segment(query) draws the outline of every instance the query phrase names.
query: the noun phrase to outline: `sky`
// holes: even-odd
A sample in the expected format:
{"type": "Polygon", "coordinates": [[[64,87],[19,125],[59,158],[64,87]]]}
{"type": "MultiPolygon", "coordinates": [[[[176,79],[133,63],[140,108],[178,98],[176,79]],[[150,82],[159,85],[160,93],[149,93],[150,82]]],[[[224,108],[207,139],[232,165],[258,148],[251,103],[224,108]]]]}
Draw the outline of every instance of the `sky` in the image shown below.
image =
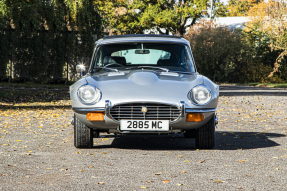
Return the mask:
{"type": "Polygon", "coordinates": [[[219,1],[225,4],[229,3],[228,2],[228,0],[221,0],[219,1]]]}

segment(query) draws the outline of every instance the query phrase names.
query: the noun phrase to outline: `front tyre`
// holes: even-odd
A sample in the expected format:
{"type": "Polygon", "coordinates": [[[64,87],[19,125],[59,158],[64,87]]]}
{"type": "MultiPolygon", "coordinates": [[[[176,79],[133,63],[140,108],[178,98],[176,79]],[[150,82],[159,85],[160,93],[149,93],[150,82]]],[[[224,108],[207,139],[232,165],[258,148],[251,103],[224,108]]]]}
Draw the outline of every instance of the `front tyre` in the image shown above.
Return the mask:
{"type": "Polygon", "coordinates": [[[196,135],[195,144],[197,149],[212,149],[215,145],[215,116],[213,115],[211,119],[203,126],[196,130],[196,135]]]}
{"type": "Polygon", "coordinates": [[[93,146],[93,139],[94,135],[93,134],[93,130],[87,127],[87,126],[80,122],[80,120],[74,114],[74,146],[77,148],[92,148],[93,146]]]}

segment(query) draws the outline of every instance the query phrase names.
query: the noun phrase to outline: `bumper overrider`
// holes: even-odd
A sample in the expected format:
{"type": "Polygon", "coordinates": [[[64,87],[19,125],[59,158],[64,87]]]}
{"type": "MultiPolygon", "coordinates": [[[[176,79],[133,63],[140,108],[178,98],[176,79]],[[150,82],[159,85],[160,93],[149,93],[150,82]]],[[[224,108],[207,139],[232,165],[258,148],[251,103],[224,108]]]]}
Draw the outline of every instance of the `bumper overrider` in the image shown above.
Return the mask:
{"type": "MultiPolygon", "coordinates": [[[[114,117],[111,112],[111,109],[114,107],[109,100],[105,100],[105,108],[84,108],[74,107],[72,108],[75,113],[76,117],[84,124],[90,128],[101,131],[106,131],[110,133],[130,133],[134,130],[126,131],[120,131],[120,119],[114,117]]],[[[218,124],[218,119],[216,115],[216,109],[213,108],[209,109],[201,109],[185,108],[185,102],[182,101],[177,107],[178,109],[178,117],[174,120],[169,120],[169,130],[164,132],[160,131],[160,133],[167,133],[186,131],[187,130],[200,128],[204,125],[213,117],[215,118],[215,125],[218,124]]],[[[74,125],[74,116],[71,120],[72,125],[74,125]]],[[[153,133],[159,133],[157,130],[150,132],[153,133]]],[[[136,119],[135,117],[130,120],[136,119]]],[[[147,120],[153,120],[151,119],[144,119],[147,120]]],[[[143,102],[142,105],[146,105],[143,102]]],[[[146,131],[142,133],[147,133],[146,131]]]]}

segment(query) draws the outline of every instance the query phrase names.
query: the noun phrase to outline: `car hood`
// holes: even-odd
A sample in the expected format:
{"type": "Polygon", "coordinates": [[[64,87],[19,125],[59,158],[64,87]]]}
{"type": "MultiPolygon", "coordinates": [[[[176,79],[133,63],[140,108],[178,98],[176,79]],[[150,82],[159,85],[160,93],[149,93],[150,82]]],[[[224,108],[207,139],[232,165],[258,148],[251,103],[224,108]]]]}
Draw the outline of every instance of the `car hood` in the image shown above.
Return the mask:
{"type": "Polygon", "coordinates": [[[146,70],[138,70],[134,71],[118,72],[114,72],[99,74],[94,74],[86,77],[86,81],[90,84],[94,85],[100,89],[102,93],[102,97],[100,102],[96,105],[100,106],[104,106],[105,100],[110,100],[113,105],[126,102],[156,102],[173,104],[178,105],[181,101],[190,102],[187,97],[189,91],[195,86],[203,83],[203,79],[201,75],[195,74],[184,74],[169,72],[157,72],[146,70]]]}

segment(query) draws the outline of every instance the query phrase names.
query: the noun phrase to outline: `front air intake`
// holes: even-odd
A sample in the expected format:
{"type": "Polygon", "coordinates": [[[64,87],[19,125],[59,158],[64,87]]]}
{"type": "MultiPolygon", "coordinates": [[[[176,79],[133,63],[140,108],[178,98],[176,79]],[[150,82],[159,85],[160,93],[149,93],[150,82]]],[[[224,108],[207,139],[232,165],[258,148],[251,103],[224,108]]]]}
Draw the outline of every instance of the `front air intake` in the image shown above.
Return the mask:
{"type": "Polygon", "coordinates": [[[179,107],[173,105],[154,103],[130,103],[128,104],[121,104],[113,106],[110,110],[110,113],[113,118],[114,119],[118,121],[123,120],[165,120],[174,121],[178,118],[180,117],[181,111],[179,107]]]}

